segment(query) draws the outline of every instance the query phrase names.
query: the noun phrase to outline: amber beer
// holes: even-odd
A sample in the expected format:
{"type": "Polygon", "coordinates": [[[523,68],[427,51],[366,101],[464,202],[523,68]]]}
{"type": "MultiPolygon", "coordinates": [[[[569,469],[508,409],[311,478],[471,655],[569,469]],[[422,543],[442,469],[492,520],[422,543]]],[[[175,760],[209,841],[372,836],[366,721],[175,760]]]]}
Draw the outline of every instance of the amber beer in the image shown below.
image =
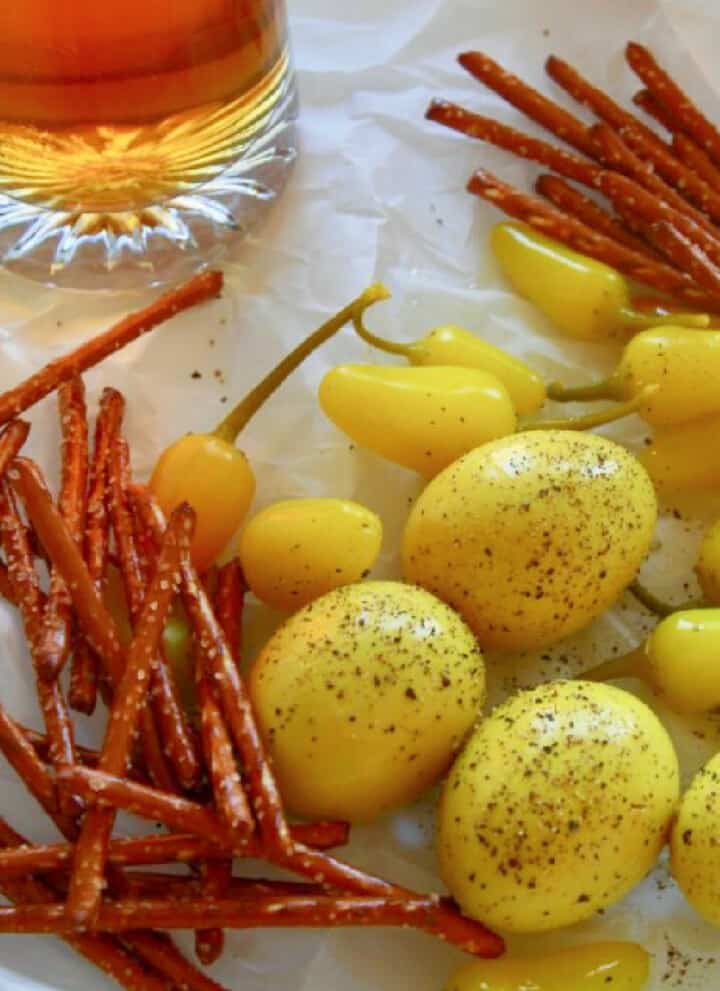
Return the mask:
{"type": "Polygon", "coordinates": [[[0,5],[0,192],[30,203],[50,205],[54,210],[127,210],[162,201],[209,179],[230,163],[271,109],[287,69],[285,0],[5,0],[0,5]]]}

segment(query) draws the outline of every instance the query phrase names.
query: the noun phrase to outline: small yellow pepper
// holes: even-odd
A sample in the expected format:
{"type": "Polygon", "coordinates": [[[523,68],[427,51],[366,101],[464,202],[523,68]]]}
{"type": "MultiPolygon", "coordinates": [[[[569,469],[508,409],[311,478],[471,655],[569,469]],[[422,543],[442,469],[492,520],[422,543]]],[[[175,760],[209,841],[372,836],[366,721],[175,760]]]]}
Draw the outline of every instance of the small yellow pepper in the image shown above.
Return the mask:
{"type": "Polygon", "coordinates": [[[564,333],[576,339],[595,340],[626,336],[644,328],[665,324],[707,328],[711,319],[705,314],[687,313],[640,312],[631,306],[628,284],[622,275],[608,266],[578,253],[518,223],[500,223],[491,232],[491,248],[505,275],[519,294],[534,304],[564,333]]]}
{"type": "Polygon", "coordinates": [[[478,337],[470,331],[455,325],[442,325],[431,330],[424,338],[408,344],[392,342],[379,337],[367,329],[361,319],[356,319],[355,328],[360,337],[373,346],[385,352],[403,356],[414,366],[459,366],[478,369],[494,375],[506,388],[518,415],[523,416],[537,411],[546,401],[546,390],[542,379],[524,362],[478,337]]]}
{"type": "Polygon", "coordinates": [[[370,287],[356,299],[324,324],[294,350],[274,369],[238,404],[212,433],[187,435],[174,442],[161,456],[152,475],[150,486],[165,513],[169,514],[182,502],[190,503],[198,516],[193,545],[193,558],[199,571],[204,571],[212,564],[231,539],[246,515],[254,496],[255,488],[254,474],[245,454],[234,446],[238,435],[266,400],[309,355],[365,309],[390,295],[383,285],[378,284],[370,287]]]}
{"type": "Polygon", "coordinates": [[[720,707],[720,608],[687,608],[677,610],[661,620],[643,646],[621,657],[612,659],[581,675],[586,680],[605,681],[619,678],[634,677],[646,681],[664,698],[670,708],[685,715],[705,713],[720,707]]]}
{"type": "Polygon", "coordinates": [[[382,524],[378,516],[364,506],[349,500],[333,498],[298,498],[275,503],[262,510],[250,520],[240,539],[240,557],[244,575],[250,589],[262,602],[281,610],[297,610],[333,589],[360,581],[374,564],[380,551],[382,540],[382,524]]]}
{"type": "Polygon", "coordinates": [[[701,491],[720,488],[720,414],[698,420],[660,429],[655,432],[652,444],[641,452],[639,459],[650,475],[657,488],[665,492],[701,491]]]}
{"type": "Polygon", "coordinates": [[[508,392],[499,380],[488,373],[472,368],[442,366],[422,367],[399,367],[364,365],[346,365],[336,367],[327,373],[320,385],[319,398],[322,409],[331,420],[359,445],[426,476],[433,476],[468,451],[488,441],[513,433],[516,427],[516,417],[508,392]]]}
{"type": "Polygon", "coordinates": [[[523,957],[507,957],[491,961],[476,961],[463,966],[447,985],[445,991],[609,991],[642,991],[646,986],[650,969],[650,957],[640,945],[629,942],[598,942],[549,953],[523,957]]]}
{"type": "Polygon", "coordinates": [[[645,330],[637,334],[626,346],[617,369],[609,378],[587,386],[568,388],[553,383],[548,390],[550,398],[559,401],[606,399],[628,400],[652,386],[656,387],[639,409],[638,414],[649,423],[658,426],[666,426],[691,421],[720,412],[720,391],[717,386],[720,375],[720,332],[711,330],[700,331],[678,326],[668,326],[645,330]]]}

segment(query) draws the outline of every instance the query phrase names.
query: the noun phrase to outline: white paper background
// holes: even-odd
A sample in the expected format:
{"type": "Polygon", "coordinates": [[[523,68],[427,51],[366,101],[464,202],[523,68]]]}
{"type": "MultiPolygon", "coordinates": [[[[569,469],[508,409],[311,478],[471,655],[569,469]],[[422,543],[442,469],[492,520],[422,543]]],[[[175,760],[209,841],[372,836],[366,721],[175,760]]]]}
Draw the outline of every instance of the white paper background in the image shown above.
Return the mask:
{"type": "MultiPolygon", "coordinates": [[[[627,98],[638,85],[623,63],[622,48],[629,37],[649,43],[716,119],[720,114],[714,88],[720,81],[713,44],[720,14],[713,3],[607,0],[602,4],[476,0],[368,0],[351,6],[327,0],[293,0],[290,8],[302,99],[302,156],[286,193],[260,237],[237,248],[226,268],[227,288],[222,300],[184,316],[110,360],[86,378],[92,402],[106,383],[120,387],[129,399],[129,430],[138,474],[146,474],[160,448],[184,431],[211,427],[236,398],[307,332],[371,281],[382,278],[394,291],[394,300],[374,313],[368,323],[398,337],[414,338],[437,322],[459,322],[531,361],[548,376],[580,379],[612,366],[618,355],[612,347],[575,345],[556,336],[533,309],[508,294],[485,250],[485,235],[496,214],[462,192],[467,176],[480,161],[529,189],[534,169],[423,121],[424,110],[431,96],[444,96],[526,127],[517,114],[469,78],[454,62],[459,50],[480,47],[550,93],[541,65],[551,51],[568,58],[615,95],[627,98]]],[[[333,341],[263,409],[242,440],[259,474],[259,503],[304,493],[358,497],[382,514],[386,528],[385,552],[377,574],[397,575],[395,548],[416,478],[350,446],[320,415],[313,395],[322,370],[339,361],[366,360],[369,352],[348,333],[333,341]]],[[[231,988],[246,991],[400,991],[438,991],[460,955],[417,933],[364,931],[331,934],[294,932],[236,934],[214,975],[231,988]]],[[[654,878],[599,920],[560,935],[515,943],[523,949],[605,937],[639,939],[655,956],[651,988],[707,989],[720,985],[720,963],[714,962],[719,933],[702,924],[683,902],[661,867],[654,878]],[[680,952],[668,966],[669,946],[680,952]]],[[[137,295],[94,297],[49,291],[0,274],[0,388],[6,388],[142,301],[137,295]]],[[[628,601],[581,636],[546,656],[490,662],[493,697],[542,677],[581,671],[606,656],[613,646],[628,648],[639,641],[648,621],[628,601]]],[[[435,887],[431,800],[414,810],[357,833],[349,856],[398,881],[424,889],[435,887]]],[[[112,985],[51,940],[0,938],[0,991],[99,991],[112,985]]],[[[707,504],[680,506],[685,519],[664,518],[647,576],[657,589],[683,598],[702,524],[720,510],[707,504]]],[[[2,700],[17,717],[39,726],[27,659],[12,610],[0,605],[2,700]]],[[[1,811],[34,839],[53,836],[4,765],[0,765],[1,811]]],[[[710,724],[685,725],[664,715],[678,743],[686,777],[716,748],[717,728],[710,724]]],[[[35,410],[32,450],[52,473],[57,469],[57,432],[50,402],[35,410]]],[[[249,612],[249,657],[280,618],[256,607],[249,612]]],[[[643,426],[637,421],[613,432],[632,444],[642,442],[643,426]]],[[[81,739],[96,740],[95,723],[81,726],[81,739]]]]}

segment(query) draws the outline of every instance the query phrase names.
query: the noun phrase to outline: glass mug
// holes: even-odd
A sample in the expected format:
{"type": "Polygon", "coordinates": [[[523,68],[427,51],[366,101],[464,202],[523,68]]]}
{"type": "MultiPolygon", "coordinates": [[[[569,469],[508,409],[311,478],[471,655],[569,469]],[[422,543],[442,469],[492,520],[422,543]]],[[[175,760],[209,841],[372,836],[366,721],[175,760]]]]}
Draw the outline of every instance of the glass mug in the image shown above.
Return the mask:
{"type": "Polygon", "coordinates": [[[16,0],[0,3],[0,265],[45,282],[80,287],[121,287],[174,280],[219,257],[230,238],[256,221],[283,186],[296,153],[297,98],[288,48],[285,0],[16,0]]]}

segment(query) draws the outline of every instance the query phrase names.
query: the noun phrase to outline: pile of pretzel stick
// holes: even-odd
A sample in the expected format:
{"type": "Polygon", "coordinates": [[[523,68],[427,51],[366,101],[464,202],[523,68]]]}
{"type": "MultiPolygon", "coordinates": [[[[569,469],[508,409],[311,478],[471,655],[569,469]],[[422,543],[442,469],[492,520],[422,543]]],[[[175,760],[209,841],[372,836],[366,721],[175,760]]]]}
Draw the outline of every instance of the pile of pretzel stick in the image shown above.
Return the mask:
{"type": "Polygon", "coordinates": [[[219,984],[178,949],[164,930],[194,929],[196,957],[203,966],[213,964],[223,952],[224,930],[269,927],[400,926],[421,929],[480,957],[499,955],[503,942],[476,921],[463,917],[451,899],[411,891],[361,871],[326,851],[347,843],[350,828],[343,822],[290,824],[239,669],[245,584],[236,561],[200,577],[189,555],[194,523],[193,507],[181,504],[167,520],[146,487],[132,480],[129,447],[123,432],[124,399],[114,388],[103,391],[91,443],[82,373],[100,360],[182,310],[219,294],[223,277],[211,271],[198,276],[0,396],[0,593],[18,611],[26,633],[44,731],[26,729],[0,704],[0,751],[58,830],[62,842],[33,846],[0,817],[0,892],[11,904],[0,907],[0,933],[55,934],[130,991],[222,991],[219,984]],[[30,429],[21,413],[56,391],[62,436],[62,469],[58,497],[52,494],[38,465],[22,453],[30,429]],[[199,720],[192,721],[184,710],[162,645],[169,614],[181,602],[189,622],[199,720]],[[102,704],[109,711],[103,743],[98,751],[76,745],[72,710],[88,715],[102,704]],[[132,632],[125,638],[103,592],[111,569],[121,577],[132,632]],[[133,838],[117,836],[116,815],[120,809],[166,828],[133,838]],[[237,877],[234,870],[250,857],[296,877],[287,881],[237,877]]]}
{"type": "Polygon", "coordinates": [[[481,168],[470,178],[468,189],[510,216],[584,254],[613,267],[635,281],[667,295],[717,313],[720,308],[720,133],[644,46],[630,42],[626,48],[626,60],[645,86],[634,95],[634,103],[664,128],[665,138],[615,101],[566,62],[552,55],[546,62],[546,72],[561,89],[598,118],[595,124],[588,124],[478,51],[462,54],[458,60],[469,73],[562,142],[562,146],[545,141],[446,101],[434,100],[427,111],[427,118],[553,170],[536,179],[536,196],[522,192],[481,168]],[[607,206],[585,195],[573,182],[603,196],[607,206]]]}

